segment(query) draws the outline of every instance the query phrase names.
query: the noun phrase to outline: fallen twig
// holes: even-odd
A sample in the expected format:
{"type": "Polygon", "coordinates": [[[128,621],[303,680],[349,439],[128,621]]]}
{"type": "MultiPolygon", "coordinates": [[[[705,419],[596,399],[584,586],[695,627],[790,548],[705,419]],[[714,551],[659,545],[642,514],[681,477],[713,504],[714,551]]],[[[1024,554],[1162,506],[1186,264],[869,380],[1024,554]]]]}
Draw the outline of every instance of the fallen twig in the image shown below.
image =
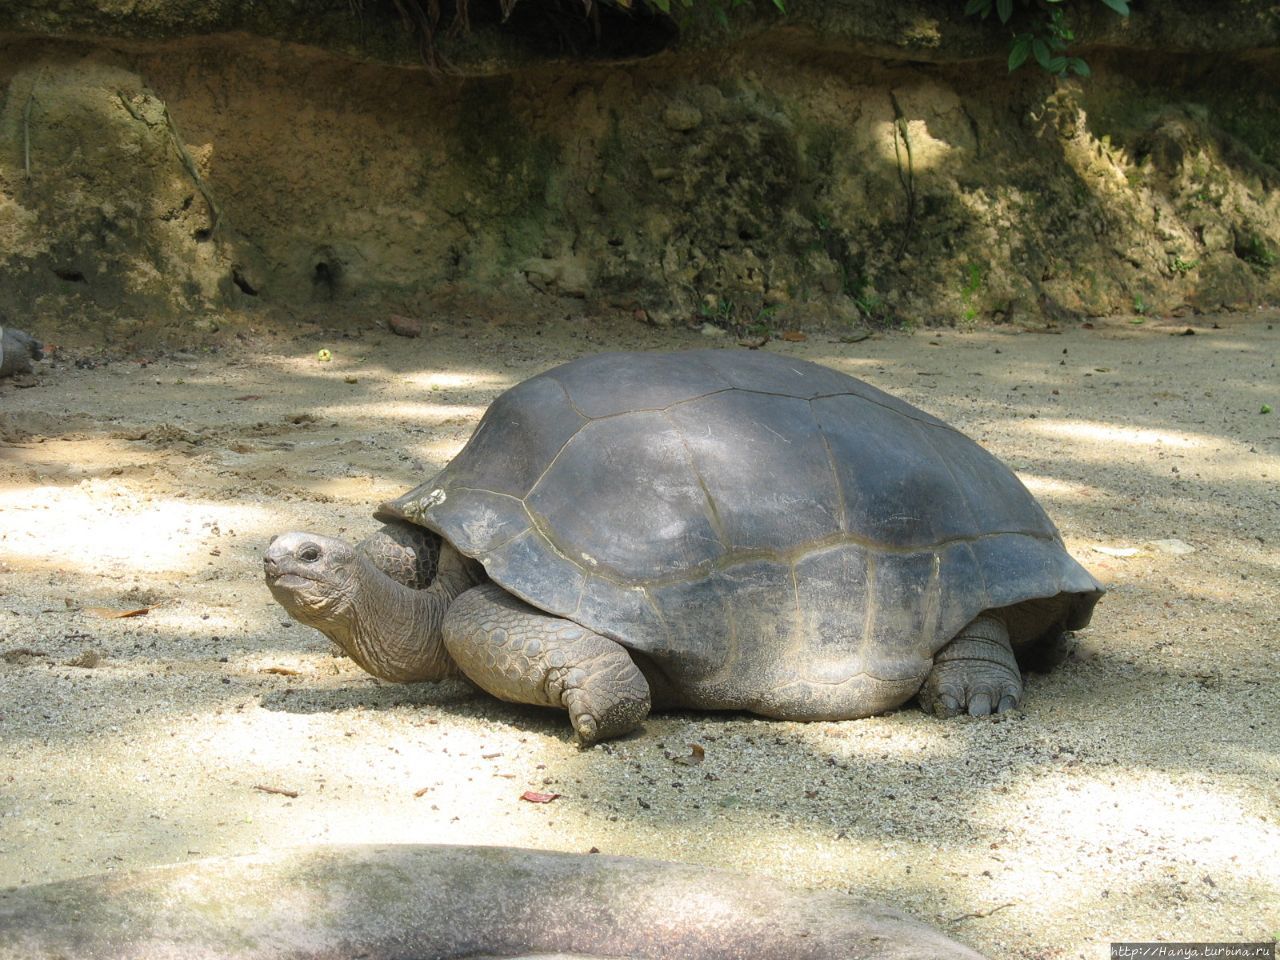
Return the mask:
{"type": "Polygon", "coordinates": [[[1014,902],[1006,902],[995,906],[986,910],[963,914],[957,917],[947,920],[948,923],[956,923],[971,919],[983,918],[988,917],[1001,910],[1014,905],[1014,902]]]}
{"type": "Polygon", "coordinates": [[[297,791],[281,788],[263,785],[254,785],[253,789],[267,794],[280,795],[292,798],[296,798],[300,795],[297,791]]]}

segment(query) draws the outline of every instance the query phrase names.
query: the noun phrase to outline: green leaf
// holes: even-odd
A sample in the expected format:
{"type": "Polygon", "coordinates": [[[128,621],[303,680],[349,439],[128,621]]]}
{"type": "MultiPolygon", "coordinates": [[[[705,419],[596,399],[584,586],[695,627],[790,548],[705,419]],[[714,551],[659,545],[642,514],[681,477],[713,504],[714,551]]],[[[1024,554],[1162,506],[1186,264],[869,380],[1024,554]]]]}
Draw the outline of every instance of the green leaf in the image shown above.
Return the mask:
{"type": "Polygon", "coordinates": [[[1068,58],[1059,56],[1050,59],[1046,69],[1050,72],[1056,75],[1061,75],[1065,73],[1068,65],[1068,58]]]}
{"type": "Polygon", "coordinates": [[[1027,59],[1031,52],[1032,36],[1028,34],[1024,34],[1015,38],[1011,46],[1007,69],[1011,72],[1019,68],[1027,59]]]}
{"type": "Polygon", "coordinates": [[[1091,71],[1086,62],[1079,58],[1069,58],[1069,67],[1079,76],[1087,78],[1091,76],[1091,71]]]}
{"type": "Polygon", "coordinates": [[[1121,16],[1128,17],[1130,14],[1130,8],[1127,0],[1101,0],[1101,2],[1121,16]]]}
{"type": "Polygon", "coordinates": [[[664,14],[670,14],[670,0],[652,0],[653,4],[664,14]]]}
{"type": "MultiPolygon", "coordinates": [[[[996,0],[996,8],[999,18],[1002,23],[1007,23],[1012,14],[1012,6],[1013,0],[996,0]]],[[[1108,0],[1103,1],[1108,3],[1108,0]]]]}
{"type": "Polygon", "coordinates": [[[1046,70],[1050,69],[1050,52],[1048,46],[1041,38],[1037,37],[1032,40],[1032,51],[1037,62],[1046,70]]]}
{"type": "Polygon", "coordinates": [[[773,0],[774,5],[781,13],[785,15],[787,13],[784,0],[773,0]]]}
{"type": "Polygon", "coordinates": [[[991,0],[968,0],[964,12],[965,16],[973,16],[978,13],[990,8],[991,0]]]}

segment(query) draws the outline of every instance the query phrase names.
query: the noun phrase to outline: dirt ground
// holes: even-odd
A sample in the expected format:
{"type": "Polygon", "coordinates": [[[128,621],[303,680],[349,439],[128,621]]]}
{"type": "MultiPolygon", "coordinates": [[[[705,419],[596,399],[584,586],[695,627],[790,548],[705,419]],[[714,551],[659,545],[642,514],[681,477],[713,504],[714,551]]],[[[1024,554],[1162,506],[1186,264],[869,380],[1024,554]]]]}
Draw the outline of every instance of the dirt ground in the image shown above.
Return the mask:
{"type": "Polygon", "coordinates": [[[1070,661],[1051,674],[1030,677],[1023,710],[994,720],[934,721],[913,707],[866,721],[800,724],[721,714],[656,715],[633,737],[581,751],[563,714],[502,704],[458,684],[396,686],[375,681],[332,653],[323,636],[290,622],[262,584],[260,555],[274,533],[299,528],[363,537],[373,504],[427,478],[460,449],[488,402],[514,382],[591,350],[734,345],[724,338],[569,318],[523,325],[461,315],[439,316],[419,340],[393,336],[380,322],[297,321],[286,337],[232,324],[194,348],[125,354],[70,337],[27,385],[0,383],[0,886],[305,843],[390,842],[487,843],[656,857],[723,866],[890,901],[996,958],[1106,957],[1110,940],[1271,940],[1280,929],[1280,439],[1280,395],[1278,314],[1164,320],[1102,320],[1041,335],[1011,327],[884,334],[851,344],[823,334],[765,348],[826,363],[899,395],[961,428],[1010,464],[1056,520],[1071,551],[1111,587],[1070,661]],[[526,790],[560,795],[548,804],[520,800],[526,790]]]}

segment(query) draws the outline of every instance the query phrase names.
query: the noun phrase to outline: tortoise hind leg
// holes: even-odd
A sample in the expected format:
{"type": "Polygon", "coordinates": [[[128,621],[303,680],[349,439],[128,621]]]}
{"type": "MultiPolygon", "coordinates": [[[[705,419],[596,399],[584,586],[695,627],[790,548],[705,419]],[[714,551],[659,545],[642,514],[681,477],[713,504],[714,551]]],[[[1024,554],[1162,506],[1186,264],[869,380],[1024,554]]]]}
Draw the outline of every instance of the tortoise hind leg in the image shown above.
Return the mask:
{"type": "Polygon", "coordinates": [[[620,735],[638,727],[650,710],[650,691],[647,681],[624,647],[567,619],[551,616],[519,600],[492,582],[470,589],[454,600],[445,617],[443,632],[446,648],[464,674],[488,693],[506,701],[567,708],[574,728],[585,745],[620,735]]]}
{"type": "Polygon", "coordinates": [[[935,656],[933,668],[920,691],[919,698],[924,708],[940,716],[952,716],[964,711],[973,716],[985,716],[1017,707],[1022,695],[1021,677],[1005,624],[994,617],[983,615],[974,620],[935,656]]]}

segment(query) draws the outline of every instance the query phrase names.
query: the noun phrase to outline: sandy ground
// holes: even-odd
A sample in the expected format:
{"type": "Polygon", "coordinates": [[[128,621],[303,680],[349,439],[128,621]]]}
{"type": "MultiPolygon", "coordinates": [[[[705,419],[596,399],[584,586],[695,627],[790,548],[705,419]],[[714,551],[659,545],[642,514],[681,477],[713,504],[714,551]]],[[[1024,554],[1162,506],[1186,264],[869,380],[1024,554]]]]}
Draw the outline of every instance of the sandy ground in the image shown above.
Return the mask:
{"type": "Polygon", "coordinates": [[[935,722],[913,708],[870,720],[804,725],[733,715],[668,713],[623,741],[580,751],[563,715],[501,704],[459,685],[391,686],[369,678],[275,606],[260,578],[260,554],[273,533],[300,527],[363,536],[373,504],[425,479],[458,451],[493,396],[522,377],[600,349],[708,346],[705,335],[567,320],[520,326],[450,315],[420,340],[396,337],[370,322],[338,330],[300,321],[289,336],[268,337],[245,324],[221,346],[124,356],[82,340],[63,347],[29,387],[0,386],[0,886],[303,843],[474,842],[639,855],[730,867],[888,900],[997,958],[1105,957],[1110,940],[1264,940],[1280,929],[1280,415],[1259,412],[1280,405],[1280,317],[1263,314],[1137,324],[1120,319],[1043,335],[1008,328],[881,335],[853,344],[822,335],[766,348],[826,363],[900,395],[960,427],[1011,464],[1059,524],[1070,550],[1111,587],[1068,664],[1029,681],[1024,710],[997,720],[935,722]],[[542,806],[519,799],[527,789],[560,795],[542,806]],[[706,749],[702,764],[684,765],[694,743],[706,749]],[[116,620],[95,609],[149,612],[116,620]]]}

